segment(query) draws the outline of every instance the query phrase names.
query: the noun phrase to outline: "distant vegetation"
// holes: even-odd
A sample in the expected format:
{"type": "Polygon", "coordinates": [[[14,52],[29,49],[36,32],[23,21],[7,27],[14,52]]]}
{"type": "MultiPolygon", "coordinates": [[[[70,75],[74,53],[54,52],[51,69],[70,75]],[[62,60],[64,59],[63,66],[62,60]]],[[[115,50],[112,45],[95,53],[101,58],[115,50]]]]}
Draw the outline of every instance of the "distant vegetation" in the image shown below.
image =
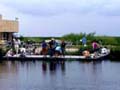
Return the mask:
{"type": "Polygon", "coordinates": [[[20,40],[25,42],[29,41],[36,42],[42,42],[43,40],[47,40],[52,38],[59,39],[62,37],[26,37],[20,36],[20,40]]]}
{"type": "MultiPolygon", "coordinates": [[[[57,39],[62,40],[69,41],[73,43],[73,45],[80,45],[81,44],[80,39],[84,36],[86,36],[87,40],[87,43],[88,45],[91,44],[92,41],[94,40],[101,41],[102,45],[106,45],[119,46],[120,44],[120,37],[106,36],[96,36],[94,32],[93,33],[85,34],[87,33],[82,33],[78,34],[72,33],[65,35],[61,37],[53,37],[53,38],[57,39]]],[[[25,41],[25,42],[29,40],[33,41],[34,42],[41,42],[43,40],[47,40],[52,38],[52,37],[22,37],[21,35],[20,39],[21,37],[21,40],[25,41]]]]}
{"type": "Polygon", "coordinates": [[[78,34],[70,33],[72,34],[64,35],[62,38],[66,40],[71,41],[76,45],[76,44],[80,44],[80,39],[84,36],[86,36],[87,40],[88,45],[89,44],[94,40],[101,41],[102,44],[105,45],[115,45],[119,46],[120,44],[120,37],[104,36],[96,36],[95,33],[91,33],[87,34],[83,33],[78,34]]]}

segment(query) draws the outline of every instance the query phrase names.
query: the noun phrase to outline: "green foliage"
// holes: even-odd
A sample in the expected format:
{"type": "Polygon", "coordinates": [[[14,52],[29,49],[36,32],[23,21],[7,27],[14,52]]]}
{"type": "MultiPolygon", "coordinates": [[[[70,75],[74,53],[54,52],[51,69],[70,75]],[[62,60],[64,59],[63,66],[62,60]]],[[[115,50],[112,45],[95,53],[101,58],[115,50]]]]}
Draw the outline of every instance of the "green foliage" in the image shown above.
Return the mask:
{"type": "Polygon", "coordinates": [[[0,47],[0,57],[4,56],[6,54],[7,50],[7,48],[5,47],[0,47]]]}
{"type": "Polygon", "coordinates": [[[112,37],[104,36],[98,36],[100,37],[96,36],[96,38],[98,41],[101,40],[103,45],[118,45],[119,43],[116,38],[112,37]]]}
{"type": "Polygon", "coordinates": [[[36,42],[41,42],[43,40],[39,37],[24,37],[23,40],[25,42],[29,41],[36,42]]]}
{"type": "Polygon", "coordinates": [[[95,33],[94,32],[92,33],[87,34],[85,33],[81,33],[77,34],[71,33],[63,36],[62,38],[68,41],[74,42],[72,43],[75,45],[81,44],[80,39],[82,39],[83,36],[87,36],[86,37],[88,41],[89,44],[94,38],[95,33]]]}
{"type": "MultiPolygon", "coordinates": [[[[91,42],[94,40],[100,41],[102,45],[114,45],[119,46],[120,42],[120,37],[116,37],[104,36],[97,36],[96,37],[95,32],[91,32],[93,33],[87,33],[89,34],[84,33],[80,33],[78,34],[72,33],[65,35],[61,37],[54,37],[52,38],[63,40],[68,41],[73,43],[73,45],[81,45],[82,43],[81,44],[80,39],[82,39],[83,36],[86,36],[87,40],[87,45],[91,45],[91,42]]],[[[35,42],[42,42],[40,41],[50,39],[53,37],[22,37],[21,35],[20,39],[23,41],[27,42],[29,40],[35,42]]]]}
{"type": "Polygon", "coordinates": [[[68,41],[74,42],[72,43],[75,45],[81,44],[81,42],[79,40],[84,36],[86,36],[87,40],[87,44],[89,44],[90,45],[93,40],[95,40],[100,41],[102,45],[119,45],[120,43],[120,37],[116,37],[104,36],[95,36],[95,35],[94,31],[93,33],[85,34],[86,33],[74,34],[75,33],[68,34],[63,36],[62,38],[68,41]]]}
{"type": "Polygon", "coordinates": [[[116,40],[118,47],[120,44],[120,37],[114,37],[116,40]]]}
{"type": "Polygon", "coordinates": [[[23,38],[25,37],[21,36],[18,38],[22,41],[25,39],[23,38]]]}
{"type": "Polygon", "coordinates": [[[21,40],[25,42],[29,41],[36,42],[40,42],[44,40],[51,39],[51,38],[60,39],[60,37],[23,37],[21,40]]]}

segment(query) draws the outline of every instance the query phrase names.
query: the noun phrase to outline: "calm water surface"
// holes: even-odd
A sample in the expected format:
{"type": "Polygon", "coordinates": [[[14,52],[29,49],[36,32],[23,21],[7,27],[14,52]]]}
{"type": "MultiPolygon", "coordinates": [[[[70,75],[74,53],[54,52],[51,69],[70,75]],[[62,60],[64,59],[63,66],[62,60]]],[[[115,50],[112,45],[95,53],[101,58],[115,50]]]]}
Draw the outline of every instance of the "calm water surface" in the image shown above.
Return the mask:
{"type": "Polygon", "coordinates": [[[52,62],[34,61],[28,61],[24,62],[18,61],[3,61],[5,62],[0,62],[0,90],[120,90],[120,62],[103,61],[97,62],[84,62],[74,61],[56,62],[52,62]]]}

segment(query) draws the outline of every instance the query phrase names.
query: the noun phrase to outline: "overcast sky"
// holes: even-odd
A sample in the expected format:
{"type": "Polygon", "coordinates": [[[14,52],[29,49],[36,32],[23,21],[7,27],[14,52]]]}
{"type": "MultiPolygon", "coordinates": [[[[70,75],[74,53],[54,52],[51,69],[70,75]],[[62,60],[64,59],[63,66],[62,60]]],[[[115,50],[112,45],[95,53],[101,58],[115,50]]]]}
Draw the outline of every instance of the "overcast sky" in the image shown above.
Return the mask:
{"type": "Polygon", "coordinates": [[[4,16],[2,17],[5,19],[15,19],[15,17],[18,17],[19,19],[19,34],[25,36],[61,36],[65,34],[71,33],[75,33],[86,32],[84,33],[96,32],[97,35],[103,35],[116,36],[120,36],[120,0],[1,0],[3,1],[0,0],[0,14],[4,16]]]}

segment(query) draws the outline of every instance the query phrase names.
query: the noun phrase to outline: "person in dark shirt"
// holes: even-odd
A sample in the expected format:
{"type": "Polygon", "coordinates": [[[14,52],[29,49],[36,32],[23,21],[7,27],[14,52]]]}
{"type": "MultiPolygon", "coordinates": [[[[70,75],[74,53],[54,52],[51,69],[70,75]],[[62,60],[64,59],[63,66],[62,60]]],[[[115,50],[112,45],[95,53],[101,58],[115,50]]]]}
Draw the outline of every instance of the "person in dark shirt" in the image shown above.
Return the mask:
{"type": "Polygon", "coordinates": [[[49,46],[49,52],[50,56],[53,56],[55,52],[56,44],[56,42],[53,37],[49,43],[48,42],[49,46]]]}
{"type": "Polygon", "coordinates": [[[41,54],[43,55],[47,55],[47,44],[44,39],[42,42],[42,49],[41,54]]]}
{"type": "Polygon", "coordinates": [[[65,53],[65,48],[66,44],[64,40],[62,40],[61,45],[62,54],[64,57],[65,53]]]}

